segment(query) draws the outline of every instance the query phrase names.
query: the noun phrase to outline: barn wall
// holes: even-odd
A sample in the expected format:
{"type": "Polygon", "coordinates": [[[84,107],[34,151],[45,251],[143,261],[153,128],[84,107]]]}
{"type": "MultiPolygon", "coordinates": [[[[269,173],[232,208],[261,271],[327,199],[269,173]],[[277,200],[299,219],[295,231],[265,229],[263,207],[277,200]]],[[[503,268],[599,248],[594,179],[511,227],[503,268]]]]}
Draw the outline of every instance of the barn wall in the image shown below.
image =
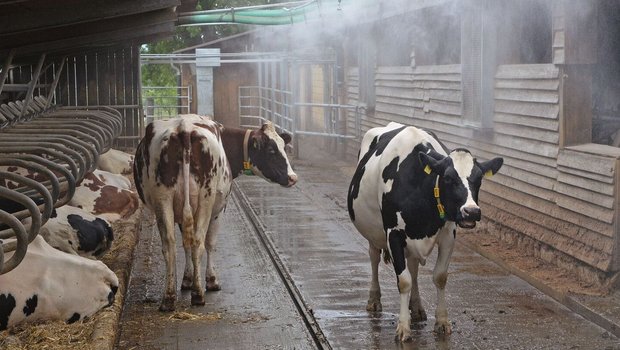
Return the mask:
{"type": "MultiPolygon", "coordinates": [[[[538,256],[575,269],[583,278],[602,284],[607,275],[618,268],[615,253],[617,205],[616,200],[618,148],[590,144],[560,148],[561,83],[562,69],[553,64],[532,65],[504,65],[497,68],[495,79],[493,133],[486,133],[474,127],[467,127],[461,117],[462,101],[460,65],[405,67],[377,67],[375,83],[377,100],[375,116],[363,115],[360,121],[363,134],[367,129],[393,121],[430,129],[449,147],[466,147],[482,161],[499,155],[504,158],[504,166],[498,174],[485,181],[481,190],[480,203],[486,216],[501,237],[527,247],[538,256]]],[[[357,104],[359,77],[357,67],[347,71],[347,95],[349,104],[357,104]]],[[[348,142],[347,155],[355,157],[359,149],[359,141],[348,142]]],[[[348,115],[347,128],[356,126],[353,112],[348,115]]]]}

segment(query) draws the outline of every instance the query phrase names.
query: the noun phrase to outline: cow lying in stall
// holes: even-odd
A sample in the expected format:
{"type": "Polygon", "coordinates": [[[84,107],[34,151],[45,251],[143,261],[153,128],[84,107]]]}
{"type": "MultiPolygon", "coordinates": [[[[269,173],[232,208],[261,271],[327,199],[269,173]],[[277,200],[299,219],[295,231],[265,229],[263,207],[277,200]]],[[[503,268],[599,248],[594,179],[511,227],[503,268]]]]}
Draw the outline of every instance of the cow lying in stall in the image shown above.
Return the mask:
{"type": "Polygon", "coordinates": [[[137,194],[129,189],[131,185],[128,179],[121,175],[111,173],[99,170],[95,170],[94,172],[87,174],[77,187],[74,195],[71,199],[68,204],[78,208],[111,222],[126,218],[132,215],[139,208],[139,200],[137,194]]]}
{"type": "Polygon", "coordinates": [[[130,154],[114,149],[110,149],[109,151],[100,155],[97,164],[97,168],[111,173],[116,174],[129,175],[132,171],[134,156],[130,154]]]}
{"type": "MultiPolygon", "coordinates": [[[[0,331],[24,321],[29,322],[41,320],[61,320],[71,323],[90,317],[102,308],[112,305],[119,285],[118,277],[102,262],[64,253],[51,247],[41,236],[37,236],[29,245],[25,256],[21,263],[13,270],[0,276],[0,331]]],[[[13,253],[8,253],[6,259],[10,258],[13,253]]]]}
{"type": "Polygon", "coordinates": [[[363,137],[357,168],[350,185],[348,195],[348,209],[350,217],[356,228],[369,242],[369,252],[372,270],[372,276],[367,311],[381,311],[380,288],[378,281],[378,266],[382,249],[387,262],[391,258],[397,278],[397,283],[400,294],[400,311],[396,335],[402,342],[410,336],[410,315],[414,321],[426,320],[426,314],[420,299],[417,282],[418,264],[424,265],[434,246],[438,245],[438,255],[433,274],[433,281],[437,290],[437,300],[435,331],[440,334],[449,334],[451,330],[447,312],[444,289],[447,281],[447,272],[456,234],[456,225],[469,229],[474,227],[481,217],[481,211],[477,204],[478,194],[483,176],[495,174],[503,164],[502,157],[479,163],[467,149],[456,149],[450,152],[432,134],[420,129],[391,122],[385,127],[371,129],[363,137]]]}
{"type": "Polygon", "coordinates": [[[181,228],[186,260],[182,288],[192,290],[191,304],[203,306],[205,302],[200,270],[202,255],[207,248],[206,290],[220,290],[212,259],[218,225],[218,217],[224,208],[231,189],[232,180],[243,172],[244,164],[256,174],[266,179],[288,187],[296,184],[297,176],[292,170],[284,149],[285,145],[291,141],[290,135],[277,133],[273,125],[269,123],[256,130],[226,128],[207,117],[192,115],[185,115],[171,120],[157,120],[147,126],[145,136],[140,142],[136,151],[134,170],[135,184],[142,201],[154,212],[162,241],[162,248],[166,265],[166,285],[160,308],[161,312],[175,310],[176,294],[176,257],[174,224],[178,223],[181,228]]]}

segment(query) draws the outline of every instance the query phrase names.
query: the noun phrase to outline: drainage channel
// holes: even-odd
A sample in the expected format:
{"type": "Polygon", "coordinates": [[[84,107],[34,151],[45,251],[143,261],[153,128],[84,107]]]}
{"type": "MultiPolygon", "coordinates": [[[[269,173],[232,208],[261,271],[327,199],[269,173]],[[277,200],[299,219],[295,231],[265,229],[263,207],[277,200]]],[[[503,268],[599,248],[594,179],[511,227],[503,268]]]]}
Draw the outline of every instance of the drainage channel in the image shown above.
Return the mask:
{"type": "Polygon", "coordinates": [[[275,248],[274,244],[269,236],[267,229],[249,204],[249,200],[246,195],[242,192],[236,182],[233,182],[233,193],[242,210],[252,223],[254,230],[267,252],[277,272],[285,286],[296,307],[315,343],[318,349],[332,349],[332,348],[319,326],[312,312],[312,310],[305,302],[300,292],[297,288],[292,278],[275,248]]]}

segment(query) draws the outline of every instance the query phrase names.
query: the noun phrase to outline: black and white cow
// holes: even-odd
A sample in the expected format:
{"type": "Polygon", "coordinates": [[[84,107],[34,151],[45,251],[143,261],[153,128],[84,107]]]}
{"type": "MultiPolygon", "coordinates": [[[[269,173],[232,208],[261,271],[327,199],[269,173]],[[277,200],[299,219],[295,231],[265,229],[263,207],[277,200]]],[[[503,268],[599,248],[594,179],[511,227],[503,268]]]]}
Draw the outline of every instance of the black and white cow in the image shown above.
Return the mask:
{"type": "MultiPolygon", "coordinates": [[[[84,319],[93,315],[99,310],[112,304],[119,285],[118,277],[102,262],[64,253],[51,247],[41,236],[37,236],[29,245],[25,256],[21,263],[14,269],[5,274],[0,275],[0,330],[13,326],[21,322],[30,322],[42,320],[62,320],[70,323],[84,319]]],[[[5,258],[9,258],[13,255],[9,252],[5,258]]]]}
{"type": "Polygon", "coordinates": [[[134,179],[141,200],[154,212],[162,241],[162,248],[166,265],[166,288],[160,307],[160,311],[171,311],[175,309],[176,293],[176,258],[174,224],[178,223],[181,228],[186,260],[182,288],[192,290],[192,305],[204,305],[205,301],[200,270],[200,262],[205,249],[207,253],[206,290],[220,290],[212,259],[219,216],[224,208],[231,189],[232,180],[243,172],[245,168],[266,179],[287,187],[296,184],[297,178],[290,165],[284,149],[286,143],[290,142],[290,134],[277,134],[273,125],[269,123],[256,130],[226,128],[207,117],[195,115],[185,115],[172,120],[157,120],[147,126],[145,136],[140,142],[136,151],[134,166],[134,179]]]}
{"type": "Polygon", "coordinates": [[[101,218],[97,217],[82,209],[66,205],[55,209],[51,217],[40,229],[39,234],[53,247],[67,253],[81,256],[92,259],[99,258],[110,249],[114,238],[113,230],[108,222],[101,218]]]}
{"type": "Polygon", "coordinates": [[[372,274],[367,311],[382,311],[380,287],[378,281],[378,266],[383,249],[386,262],[391,259],[397,278],[397,283],[400,295],[400,309],[396,336],[402,341],[409,337],[411,318],[415,321],[426,320],[426,314],[421,302],[417,282],[418,264],[424,265],[434,246],[438,245],[438,255],[433,274],[433,281],[437,289],[437,300],[435,332],[448,335],[451,331],[445,300],[445,286],[447,281],[449,260],[452,253],[457,225],[463,228],[473,228],[481,217],[481,210],[477,204],[478,194],[483,176],[495,174],[503,164],[502,157],[479,163],[467,149],[456,149],[450,152],[431,134],[419,128],[391,123],[386,126],[371,129],[363,137],[357,167],[350,185],[348,195],[348,207],[350,218],[359,232],[368,240],[372,274]]]}

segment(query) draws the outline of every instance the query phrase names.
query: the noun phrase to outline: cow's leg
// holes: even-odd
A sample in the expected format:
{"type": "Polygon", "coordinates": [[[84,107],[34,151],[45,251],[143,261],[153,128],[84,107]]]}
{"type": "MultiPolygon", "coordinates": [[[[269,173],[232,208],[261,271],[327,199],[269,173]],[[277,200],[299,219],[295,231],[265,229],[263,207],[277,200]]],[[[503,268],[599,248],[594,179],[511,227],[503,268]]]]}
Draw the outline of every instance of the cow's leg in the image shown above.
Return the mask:
{"type": "Polygon", "coordinates": [[[175,235],[172,208],[164,204],[162,207],[155,210],[158,228],[162,243],[162,251],[166,266],[166,285],[164,295],[161,302],[159,310],[165,312],[175,310],[176,294],[176,252],[175,235]]]}
{"type": "MultiPolygon", "coordinates": [[[[183,277],[181,286],[181,290],[190,290],[193,284],[193,265],[191,255],[191,245],[186,244],[186,240],[183,240],[183,246],[185,258],[185,264],[183,277]]],[[[182,233],[183,231],[182,224],[178,224],[179,228],[182,233]]]]}
{"type": "Polygon", "coordinates": [[[397,278],[397,282],[400,295],[400,306],[399,319],[397,329],[397,336],[400,341],[405,341],[410,335],[410,323],[409,302],[412,283],[412,277],[407,267],[405,254],[406,240],[406,235],[404,231],[396,229],[388,231],[388,244],[393,261],[393,265],[397,278]]]}
{"type": "Polygon", "coordinates": [[[437,289],[437,297],[436,320],[434,328],[435,332],[439,334],[451,334],[451,327],[448,318],[447,308],[445,298],[445,287],[447,282],[449,261],[454,247],[455,233],[456,226],[453,224],[447,224],[440,230],[438,240],[437,238],[438,248],[438,255],[433,274],[433,281],[437,289]]]}
{"type": "Polygon", "coordinates": [[[192,305],[205,305],[205,292],[202,284],[201,269],[201,260],[205,250],[204,245],[207,229],[209,225],[212,206],[206,205],[208,206],[198,209],[199,213],[195,219],[196,220],[195,231],[192,227],[192,230],[187,232],[187,238],[184,237],[185,244],[190,247],[191,253],[192,270],[191,273],[192,278],[191,291],[192,296],[191,301],[192,305]]]}
{"type": "Polygon", "coordinates": [[[420,298],[417,278],[418,274],[419,262],[418,260],[410,257],[407,261],[408,268],[411,274],[412,280],[412,285],[409,304],[410,314],[411,312],[411,318],[413,322],[425,321],[427,320],[427,316],[423,306],[420,298]]]}
{"type": "Polygon", "coordinates": [[[369,243],[369,253],[371,264],[372,273],[371,282],[369,293],[369,297],[366,310],[371,312],[378,311],[382,311],[381,297],[381,293],[380,288],[378,277],[378,269],[380,261],[381,255],[381,250],[373,246],[372,243],[369,243]]]}
{"type": "Polygon", "coordinates": [[[205,245],[207,253],[206,280],[206,290],[211,291],[218,291],[222,289],[218,280],[213,261],[213,257],[215,248],[217,232],[219,227],[219,219],[217,216],[211,220],[205,241],[205,245]]]}

